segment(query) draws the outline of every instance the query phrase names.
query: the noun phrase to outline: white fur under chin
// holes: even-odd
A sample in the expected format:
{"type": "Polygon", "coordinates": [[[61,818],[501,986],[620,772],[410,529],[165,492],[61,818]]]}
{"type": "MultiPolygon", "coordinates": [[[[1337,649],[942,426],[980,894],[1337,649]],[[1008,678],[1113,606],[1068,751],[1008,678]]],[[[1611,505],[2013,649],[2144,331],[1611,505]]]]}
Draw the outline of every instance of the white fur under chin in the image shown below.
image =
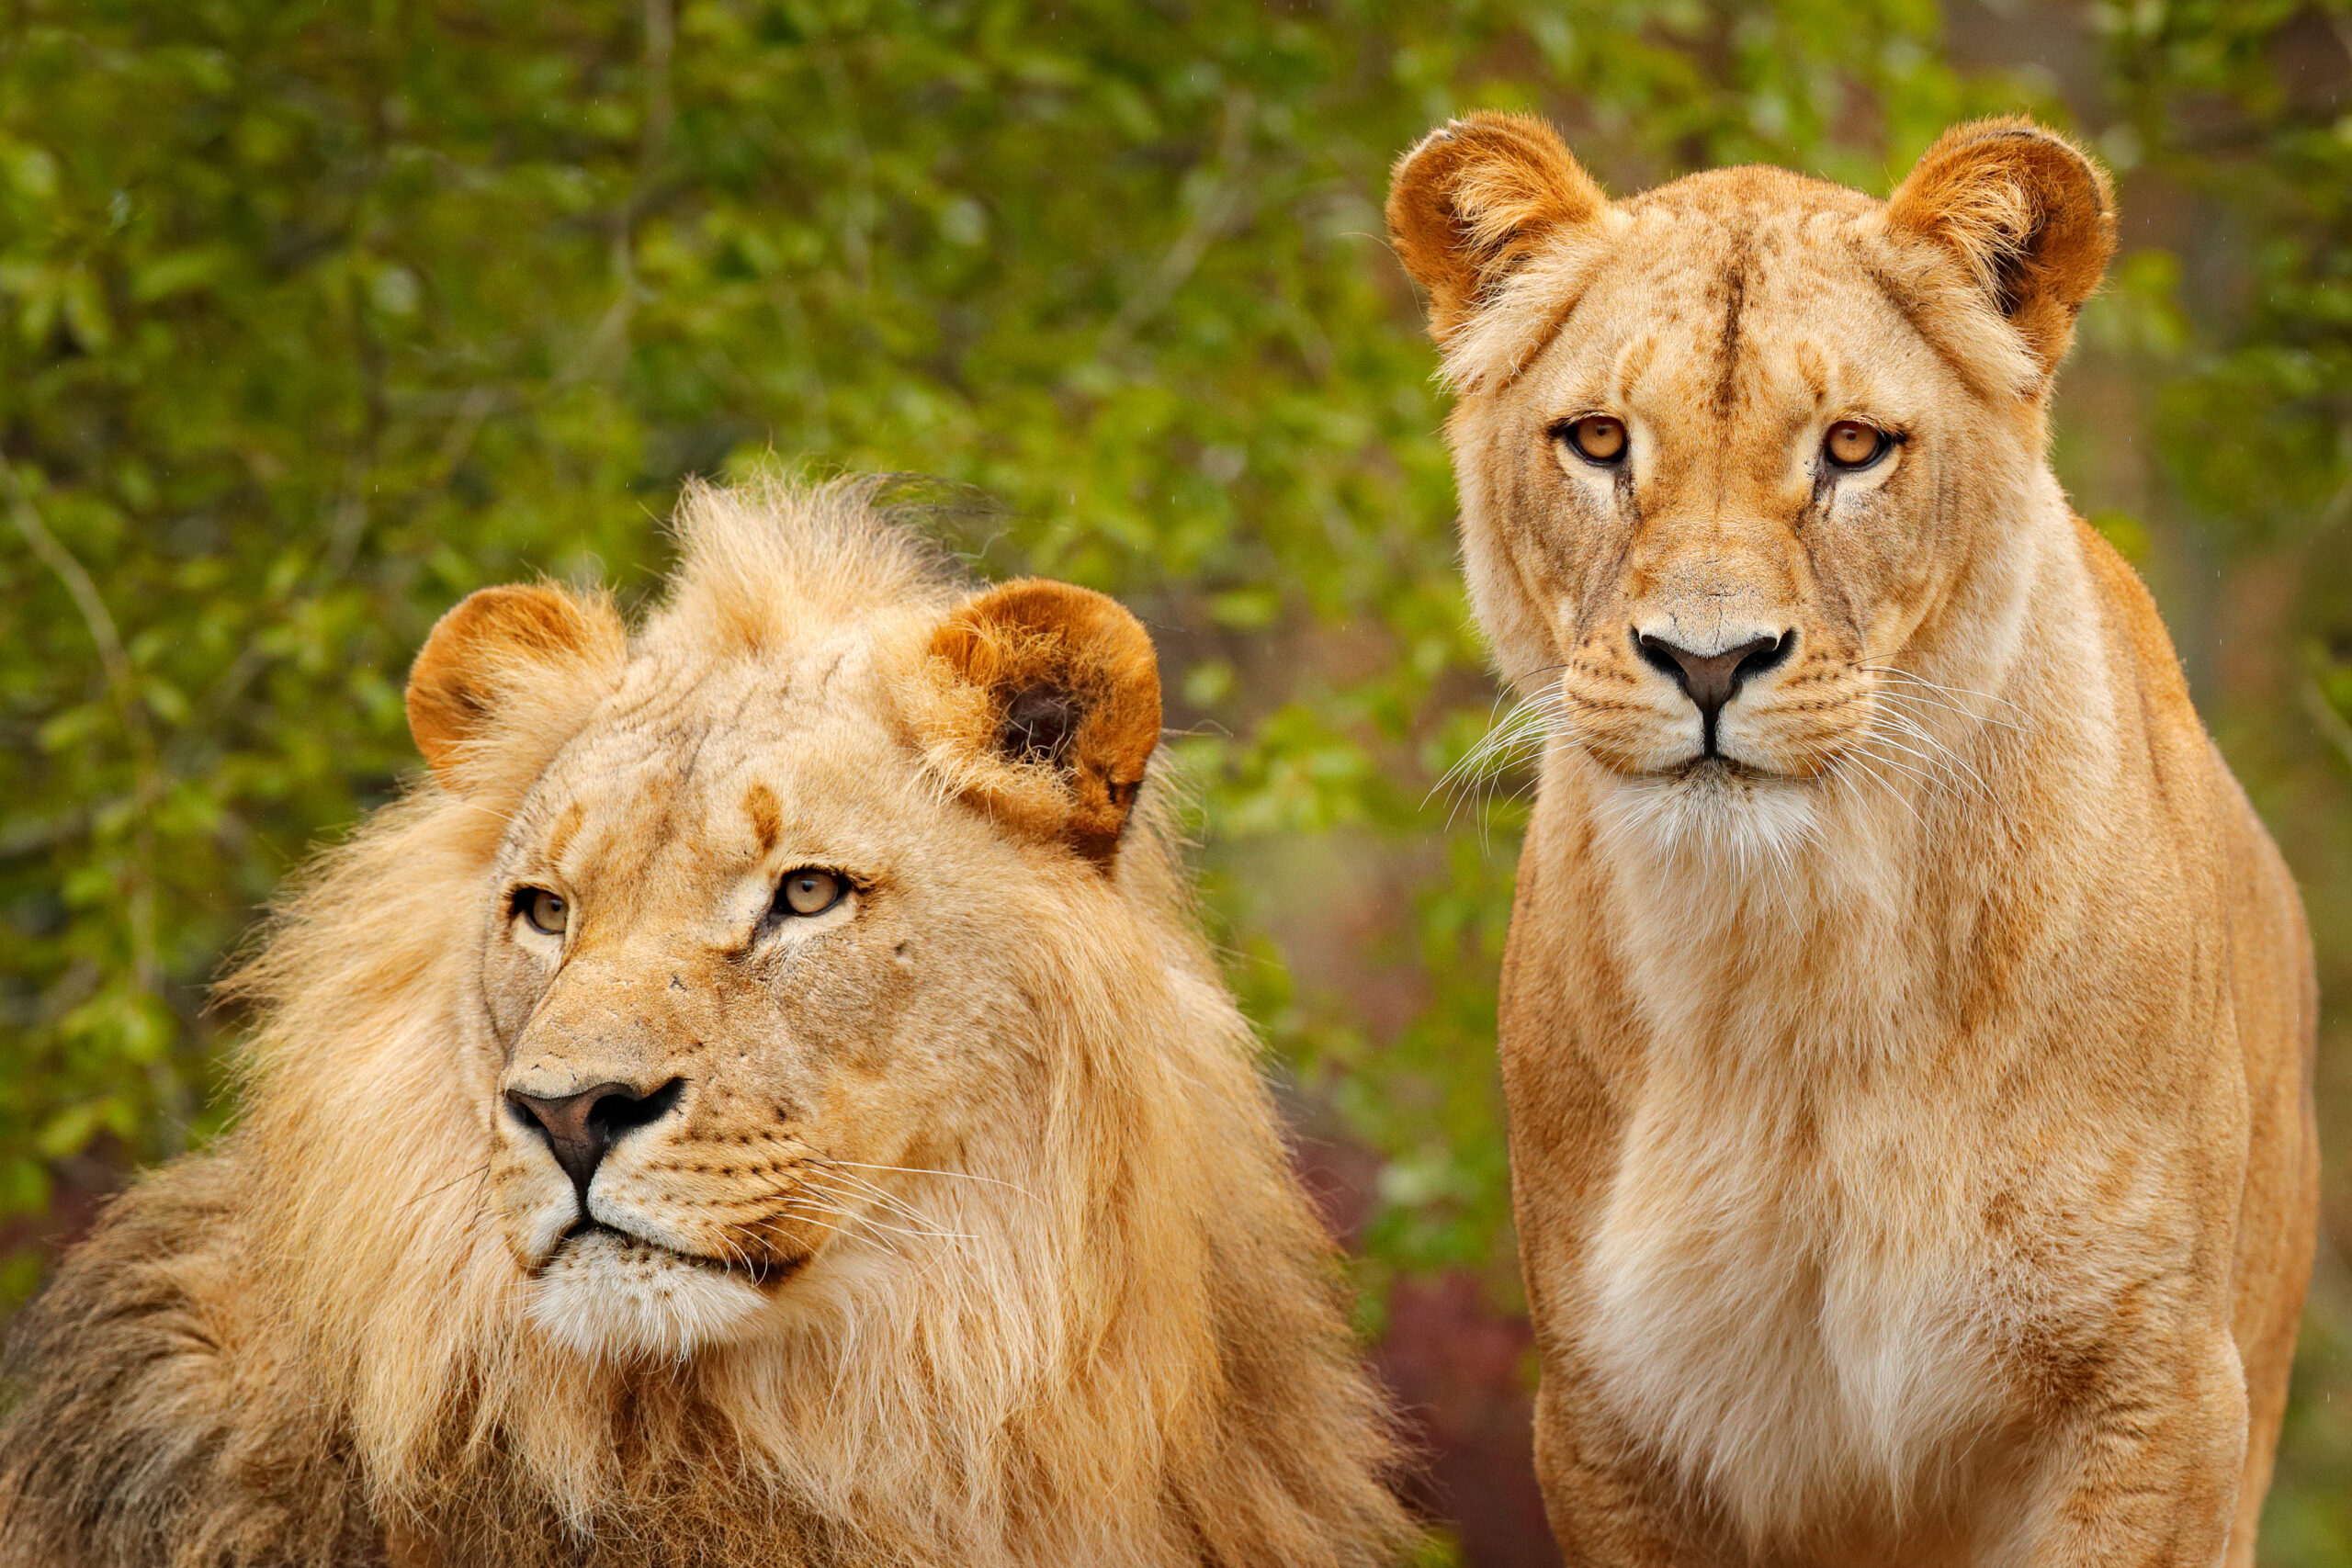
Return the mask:
{"type": "Polygon", "coordinates": [[[1710,769],[1675,777],[1620,779],[1602,791],[1597,803],[1600,831],[1612,848],[1660,861],[1702,863],[1742,874],[1791,870],[1800,852],[1818,840],[1817,804],[1811,790],[1799,782],[1757,778],[1710,769]]]}
{"type": "Polygon", "coordinates": [[[612,1360],[683,1359],[699,1350],[740,1338],[766,1300],[753,1285],[654,1246],[598,1232],[570,1241],[541,1271],[532,1286],[529,1320],[550,1337],[586,1357],[612,1360]]]}

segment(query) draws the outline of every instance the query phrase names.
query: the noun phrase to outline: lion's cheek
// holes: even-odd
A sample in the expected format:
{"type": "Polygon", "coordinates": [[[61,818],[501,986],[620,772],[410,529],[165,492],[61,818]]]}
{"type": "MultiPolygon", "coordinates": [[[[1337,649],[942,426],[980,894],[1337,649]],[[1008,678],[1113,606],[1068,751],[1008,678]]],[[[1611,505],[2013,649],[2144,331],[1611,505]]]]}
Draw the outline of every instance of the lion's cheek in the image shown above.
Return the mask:
{"type": "Polygon", "coordinates": [[[691,1144],[649,1153],[641,1163],[608,1164],[591,1192],[590,1208],[594,1220],[691,1257],[725,1261],[758,1275],[797,1268],[830,1239],[831,1205],[814,1189],[808,1152],[794,1140],[755,1141],[740,1134],[703,1147],[691,1144]]]}
{"type": "Polygon", "coordinates": [[[569,1183],[546,1157],[532,1158],[532,1151],[503,1146],[493,1155],[488,1179],[489,1208],[518,1265],[527,1273],[538,1270],[553,1254],[577,1218],[576,1201],[569,1183]]]}

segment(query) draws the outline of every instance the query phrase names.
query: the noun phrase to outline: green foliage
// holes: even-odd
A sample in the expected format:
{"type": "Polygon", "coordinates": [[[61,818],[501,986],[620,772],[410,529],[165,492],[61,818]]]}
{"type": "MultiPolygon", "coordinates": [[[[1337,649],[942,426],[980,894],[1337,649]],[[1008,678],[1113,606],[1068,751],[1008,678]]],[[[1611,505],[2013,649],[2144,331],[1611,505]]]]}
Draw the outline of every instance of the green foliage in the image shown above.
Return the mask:
{"type": "MultiPolygon", "coordinates": [[[[401,672],[435,615],[470,588],[519,576],[598,574],[639,593],[666,558],[660,524],[683,477],[768,464],[924,471],[976,487],[999,504],[960,539],[989,572],[1047,571],[1122,594],[1157,633],[1236,982],[1306,1095],[1387,1160],[1366,1239],[1374,1269],[1469,1266],[1514,1289],[1492,1044],[1494,978],[1522,809],[1511,793],[1430,796],[1497,711],[1457,580],[1434,363],[1377,212],[1389,161],[1434,122],[1472,107],[1542,107],[1619,189],[1715,162],[1770,159],[1877,189],[1952,118],[2042,103],[2027,90],[1947,66],[1932,0],[696,0],[622,6],[468,0],[14,0],[0,33],[0,1022],[16,1044],[0,1092],[0,1213],[36,1214],[85,1166],[160,1156],[218,1127],[224,1021],[202,1013],[205,982],[304,847],[387,798],[414,762],[400,717],[401,672]],[[1291,963],[1302,870],[1376,863],[1363,943],[1410,993],[1385,1016],[1291,963]]],[[[2352,340],[2352,132],[2265,86],[2285,6],[2137,3],[2112,13],[2112,74],[2132,106],[2130,147],[2229,190],[2250,280],[2234,314],[2186,312],[2178,261],[2143,251],[2087,325],[2095,351],[2161,367],[2171,479],[2214,551],[2303,537],[2315,510],[2343,522],[2352,340]],[[2177,136],[2177,97],[2233,94],[2260,139],[2226,159],[2177,136]]],[[[2321,708],[2352,712],[2352,637],[2315,609],[2301,626],[2321,708]]],[[[2149,532],[2129,507],[2100,510],[2100,525],[2144,553],[2149,532]]]]}
{"type": "MultiPolygon", "coordinates": [[[[1426,837],[1428,789],[1493,705],[1457,584],[1431,357],[1378,229],[1385,166],[1430,123],[1462,107],[1569,96],[1589,114],[1598,161],[1638,179],[1687,163],[1767,156],[1862,178],[1967,107],[1919,5],[1328,6],[836,3],[601,6],[75,2],[20,6],[0,58],[0,385],[16,538],[0,558],[6,1007],[20,1058],[0,1103],[1,1202],[38,1210],[51,1166],[106,1133],[136,1156],[163,1155],[217,1118],[203,982],[302,846],[386,796],[411,759],[399,719],[398,674],[435,613],[469,588],[518,574],[605,572],[640,587],[663,556],[657,524],[682,476],[775,461],[933,472],[1001,498],[994,533],[967,539],[992,569],[1045,570],[1125,594],[1160,632],[1189,761],[1245,925],[1251,842],[1339,829],[1426,837]]],[[[1509,1261],[1487,1039],[1515,811],[1463,807],[1393,955],[1427,972],[1429,1002],[1395,1040],[1370,1041],[1332,998],[1300,997],[1265,1015],[1299,1071],[1398,1161],[1376,1236],[1397,1262],[1509,1261]]]]}
{"type": "MultiPolygon", "coordinates": [[[[2312,919],[2324,998],[2352,984],[2352,6],[2179,0],[2112,6],[2105,15],[2127,142],[2156,176],[2194,196],[2216,221],[2162,260],[2177,296],[2207,291],[2169,341],[2142,345],[2136,360],[2155,384],[2152,423],[2169,482],[2154,505],[2202,558],[2233,564],[2254,588],[2215,616],[2220,647],[2199,696],[2233,761],[2290,850],[2312,919]],[[2251,669],[2238,642],[2246,633],[2280,646],[2277,670],[2251,669]]],[[[2327,1224],[2298,1357],[2295,1399],[2266,1521],[2266,1554],[2276,1562],[2352,1563],[2352,1264],[2342,1240],[2352,1229],[2340,1177],[2327,1191],[2327,1224]]],[[[2344,1066],[2345,1021],[2339,1005],[2324,1029],[2319,1078],[2324,1143],[2352,1127],[2352,1089],[2344,1066]]]]}

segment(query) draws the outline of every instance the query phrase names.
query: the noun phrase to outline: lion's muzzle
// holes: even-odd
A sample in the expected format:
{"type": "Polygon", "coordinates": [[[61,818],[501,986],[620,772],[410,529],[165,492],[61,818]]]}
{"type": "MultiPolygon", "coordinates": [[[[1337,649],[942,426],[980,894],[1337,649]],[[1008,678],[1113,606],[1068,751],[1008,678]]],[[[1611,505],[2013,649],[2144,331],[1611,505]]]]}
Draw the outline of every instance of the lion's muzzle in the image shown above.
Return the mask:
{"type": "Polygon", "coordinates": [[[594,1172],[616,1140],[673,1112],[683,1097],[684,1079],[674,1077],[649,1091],[629,1084],[608,1081],[574,1092],[542,1094],[519,1086],[506,1089],[504,1101],[521,1124],[538,1133],[573,1185],[584,1213],[594,1172]]]}

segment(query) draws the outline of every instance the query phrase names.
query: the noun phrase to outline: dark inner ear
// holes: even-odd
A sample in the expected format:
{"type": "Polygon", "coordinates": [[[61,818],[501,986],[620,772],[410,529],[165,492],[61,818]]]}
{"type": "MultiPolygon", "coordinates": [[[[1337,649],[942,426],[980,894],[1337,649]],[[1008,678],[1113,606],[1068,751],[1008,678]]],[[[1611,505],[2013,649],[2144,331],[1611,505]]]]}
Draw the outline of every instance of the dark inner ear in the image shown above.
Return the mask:
{"type": "Polygon", "coordinates": [[[1994,265],[1992,283],[1996,308],[2004,317],[2014,318],[2026,299],[2026,288],[2034,266],[2037,248],[2048,226],[2046,215],[2037,210],[2032,225],[2018,239],[2013,248],[2002,253],[1994,265]]]}
{"type": "Polygon", "coordinates": [[[929,651],[945,705],[934,711],[927,743],[946,754],[950,768],[1003,821],[1062,840],[1104,870],[1114,864],[1122,831],[1159,739],[1161,715],[1157,660],[1148,635],[1133,615],[1104,595],[1069,584],[1031,579],[980,592],[947,615],[933,635],[929,651]]]}
{"type": "Polygon", "coordinates": [[[1007,703],[996,737],[997,749],[1018,762],[1043,761],[1057,767],[1065,766],[1069,748],[1087,713],[1078,694],[1056,684],[1043,684],[1020,691],[1007,703]]]}
{"type": "Polygon", "coordinates": [[[2034,223],[2015,249],[1992,265],[1992,301],[2002,315],[2015,315],[2025,301],[2025,276],[2031,270],[2034,242],[2041,233],[2040,223],[2034,223]]]}
{"type": "Polygon", "coordinates": [[[2042,378],[2030,390],[2038,395],[2071,344],[2076,312],[2098,286],[2115,246],[2115,202],[2106,175],[2087,154],[2053,133],[2023,119],[1983,120],[1952,127],[1930,147],[1889,198],[1886,212],[1892,229],[1926,239],[1944,249],[1973,274],[1988,300],[2017,331],[2039,365],[2042,378]]]}

